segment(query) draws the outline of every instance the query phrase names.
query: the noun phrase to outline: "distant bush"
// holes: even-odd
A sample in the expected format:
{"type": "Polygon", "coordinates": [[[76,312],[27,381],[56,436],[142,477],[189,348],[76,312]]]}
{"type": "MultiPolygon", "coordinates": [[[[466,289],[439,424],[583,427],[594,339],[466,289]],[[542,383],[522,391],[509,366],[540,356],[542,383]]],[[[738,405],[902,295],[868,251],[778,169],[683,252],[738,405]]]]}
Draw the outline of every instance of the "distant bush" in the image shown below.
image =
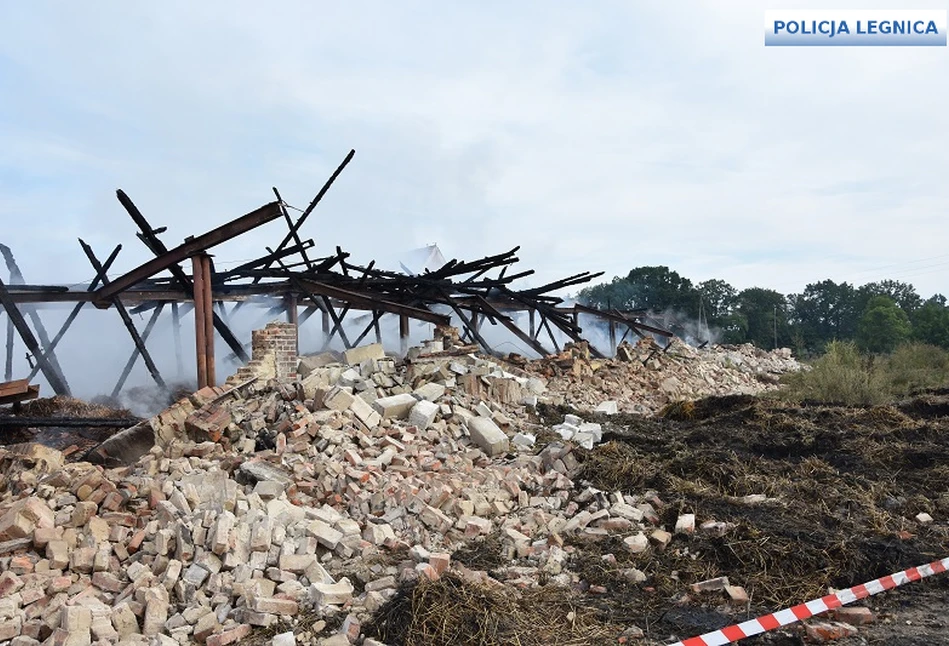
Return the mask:
{"type": "Polygon", "coordinates": [[[869,360],[861,355],[855,343],[851,342],[834,341],[829,344],[824,354],[813,362],[811,369],[787,376],[784,380],[786,387],[780,392],[781,396],[794,401],[809,400],[838,403],[848,405],[873,405],[881,403],[887,399],[885,391],[874,377],[869,360]]]}
{"type": "Polygon", "coordinates": [[[919,390],[949,386],[949,352],[936,346],[914,343],[900,345],[889,355],[861,355],[855,342],[834,341],[828,345],[825,353],[811,364],[811,369],[790,375],[783,379],[784,387],[777,396],[794,401],[808,400],[849,405],[880,405],[919,390]]]}
{"type": "Polygon", "coordinates": [[[939,347],[925,344],[913,343],[899,346],[894,352],[879,363],[878,370],[885,376],[888,389],[893,396],[901,396],[920,390],[940,387],[949,384],[949,352],[939,347]]]}

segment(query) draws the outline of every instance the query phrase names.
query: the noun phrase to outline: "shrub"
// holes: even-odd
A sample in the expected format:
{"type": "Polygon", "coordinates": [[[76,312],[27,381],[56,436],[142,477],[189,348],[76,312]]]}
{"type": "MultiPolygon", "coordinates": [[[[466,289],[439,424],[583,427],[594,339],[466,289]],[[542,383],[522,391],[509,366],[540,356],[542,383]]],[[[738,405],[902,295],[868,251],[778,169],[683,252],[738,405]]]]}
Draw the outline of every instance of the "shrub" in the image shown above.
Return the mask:
{"type": "Polygon", "coordinates": [[[878,369],[885,378],[887,389],[893,396],[903,396],[919,390],[936,388],[949,383],[949,352],[941,348],[925,344],[913,343],[902,345],[878,364],[878,369]]]}
{"type": "Polygon", "coordinates": [[[783,381],[785,386],[778,395],[792,401],[808,400],[849,405],[879,405],[920,390],[949,386],[949,352],[931,345],[912,343],[900,345],[889,356],[862,356],[855,343],[835,341],[829,344],[824,354],[813,362],[811,369],[787,376],[783,381]]]}
{"type": "Polygon", "coordinates": [[[788,376],[784,381],[787,387],[782,391],[782,395],[791,400],[810,400],[849,405],[875,405],[881,403],[887,399],[885,391],[874,377],[869,361],[860,354],[855,343],[851,342],[833,341],[828,345],[824,354],[814,362],[811,369],[788,376]]]}

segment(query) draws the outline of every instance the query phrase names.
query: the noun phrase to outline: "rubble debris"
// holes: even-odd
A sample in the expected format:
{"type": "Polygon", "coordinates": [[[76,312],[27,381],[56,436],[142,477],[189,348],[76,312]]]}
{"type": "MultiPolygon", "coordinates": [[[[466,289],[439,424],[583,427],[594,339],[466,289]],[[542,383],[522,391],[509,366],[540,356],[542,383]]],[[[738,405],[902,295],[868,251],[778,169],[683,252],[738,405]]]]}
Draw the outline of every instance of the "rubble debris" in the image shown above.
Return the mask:
{"type": "Polygon", "coordinates": [[[805,369],[786,348],[767,352],[748,344],[737,346],[709,346],[699,349],[678,341],[669,352],[662,353],[652,337],[646,337],[633,344],[624,342],[619,345],[614,359],[591,359],[586,342],[573,344],[560,354],[524,363],[525,371],[546,378],[546,395],[550,403],[612,415],[619,413],[657,414],[666,407],[680,402],[722,395],[752,395],[777,390],[780,376],[805,369]]]}
{"type": "MultiPolygon", "coordinates": [[[[261,632],[279,643],[459,643],[588,644],[650,638],[639,626],[679,633],[689,628],[665,612],[674,597],[680,612],[715,612],[720,626],[755,604],[782,604],[894,565],[913,565],[947,545],[945,528],[936,520],[920,529],[920,537],[881,546],[922,508],[943,517],[949,501],[935,498],[932,486],[944,488],[937,429],[902,412],[796,409],[743,396],[696,401],[687,418],[630,415],[628,402],[596,374],[630,367],[620,360],[597,362],[574,350],[582,381],[543,376],[547,360],[518,367],[447,345],[414,351],[406,362],[369,350],[352,363],[337,355],[294,361],[262,342],[254,350],[267,356],[220,387],[200,389],[138,426],[137,434],[151,433],[150,445],[128,461],[68,462],[53,448],[0,448],[0,467],[6,474],[0,493],[0,635],[56,643],[71,634],[80,640],[229,644],[261,632]],[[847,461],[890,460],[905,480],[884,490],[865,473],[849,485],[836,469],[853,468],[847,461]],[[895,441],[909,428],[935,452],[932,464],[907,462],[909,450],[886,454],[874,442],[895,441]],[[569,412],[555,405],[578,395],[580,382],[591,405],[569,412]],[[627,402],[609,417],[593,411],[604,401],[627,402]],[[905,496],[905,504],[890,511],[875,496],[905,496]],[[820,528],[797,529],[808,516],[821,519],[820,528]],[[847,431],[863,425],[882,437],[847,431]],[[853,508],[874,527],[858,524],[853,508]],[[832,469],[817,457],[839,460],[832,469]],[[539,408],[521,402],[537,397],[539,408]]],[[[663,405],[658,386],[640,392],[652,409],[663,405]]],[[[675,377],[684,393],[690,378],[680,374],[654,375],[652,385],[675,377]]],[[[684,367],[671,351],[660,358],[670,372],[684,367]]],[[[281,323],[260,339],[281,337],[281,323]]]]}

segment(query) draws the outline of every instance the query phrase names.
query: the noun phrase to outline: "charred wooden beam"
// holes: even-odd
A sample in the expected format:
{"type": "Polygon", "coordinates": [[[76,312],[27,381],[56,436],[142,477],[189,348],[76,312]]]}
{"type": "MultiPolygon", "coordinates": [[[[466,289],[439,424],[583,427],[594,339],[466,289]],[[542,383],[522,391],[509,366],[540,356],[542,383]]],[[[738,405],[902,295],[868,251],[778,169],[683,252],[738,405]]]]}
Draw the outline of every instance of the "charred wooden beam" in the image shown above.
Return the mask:
{"type": "Polygon", "coordinates": [[[5,380],[8,381],[12,380],[13,360],[14,326],[12,318],[8,316],[6,326],[6,340],[5,375],[5,380]]]}
{"type": "MultiPolygon", "coordinates": [[[[482,298],[481,301],[482,307],[488,311],[493,313],[494,319],[498,321],[503,325],[523,342],[525,343],[541,356],[548,356],[550,353],[535,339],[522,331],[509,317],[494,309],[487,301],[482,298]]],[[[530,325],[533,327],[533,320],[530,325]]]]}
{"type": "Polygon", "coordinates": [[[352,149],[333,173],[292,227],[290,231],[277,247],[278,251],[284,248],[290,241],[319,203],[336,180],[353,158],[356,151],[352,149]]]}
{"type": "MultiPolygon", "coordinates": [[[[147,350],[127,310],[118,298],[113,297],[112,302],[120,316],[134,343],[141,354],[150,374],[158,386],[163,390],[168,389],[158,369],[147,350]]],[[[89,245],[80,239],[80,245],[95,270],[100,274],[103,266],[98,259],[89,245]]],[[[106,287],[110,286],[110,280],[103,274],[102,281],[106,287]]]]}
{"type": "Polygon", "coordinates": [[[290,230],[290,234],[296,245],[301,249],[300,253],[308,270],[312,270],[311,262],[307,256],[301,240],[298,233],[298,228],[294,228],[294,223],[286,209],[286,205],[276,187],[272,188],[284,217],[290,230]]]}
{"type": "Polygon", "coordinates": [[[31,385],[28,378],[0,383],[0,405],[13,404],[28,400],[37,398],[39,395],[39,385],[31,385]]]}
{"type": "MultiPolygon", "coordinates": [[[[44,356],[48,356],[54,349],[77,317],[85,302],[81,302],[76,304],[62,325],[60,329],[51,341],[49,346],[44,356]]],[[[97,272],[87,289],[88,293],[94,292],[99,283],[106,274],[123,246],[117,245],[116,247],[103,264],[102,270],[97,272]]],[[[39,370],[39,364],[33,368],[28,376],[30,380],[36,375],[39,370]]]]}
{"type": "Polygon", "coordinates": [[[308,292],[334,298],[370,310],[378,308],[394,314],[404,314],[410,317],[432,323],[446,325],[450,324],[450,317],[432,312],[431,310],[410,306],[337,287],[322,282],[310,280],[306,278],[299,278],[299,282],[308,292]]]}
{"type": "Polygon", "coordinates": [[[409,317],[403,314],[404,315],[399,315],[399,326],[400,348],[400,355],[404,356],[408,349],[410,333],[409,326],[409,317]]]}
{"type": "Polygon", "coordinates": [[[0,427],[6,427],[37,428],[41,427],[86,428],[130,428],[143,420],[135,417],[125,418],[54,417],[0,416],[0,427]]]}
{"type": "Polygon", "coordinates": [[[358,346],[361,341],[368,335],[368,333],[374,329],[377,329],[377,323],[383,312],[379,311],[375,311],[370,322],[363,331],[356,339],[353,343],[353,347],[358,346]]]}
{"type": "Polygon", "coordinates": [[[96,292],[94,304],[101,309],[107,309],[113,298],[125,290],[158,273],[198,253],[213,247],[281,216],[279,205],[275,202],[271,202],[245,215],[197,237],[190,238],[184,243],[149,261],[118,278],[96,292]]]}
{"type": "Polygon", "coordinates": [[[579,304],[574,304],[573,309],[577,311],[601,318],[609,321],[613,321],[631,326],[638,333],[639,330],[647,331],[661,336],[668,337],[674,336],[671,331],[655,326],[644,323],[636,317],[615,310],[603,310],[579,304]]]}
{"type": "MultiPolygon", "coordinates": [[[[218,275],[221,281],[225,281],[230,280],[236,277],[254,277],[253,272],[270,263],[299,253],[303,254],[306,250],[315,246],[313,239],[308,239],[300,244],[291,246],[258,259],[247,262],[220,273],[218,275]]],[[[311,270],[318,270],[326,260],[333,260],[334,262],[338,259],[335,256],[330,259],[318,259],[320,264],[314,265],[311,270]]],[[[262,277],[266,270],[261,270],[262,277]]]]}
{"type": "MultiPolygon", "coordinates": [[[[137,207],[120,188],[117,192],[118,199],[140,230],[139,237],[143,242],[158,258],[168,253],[167,247],[157,236],[158,230],[153,229],[137,207]]],[[[242,362],[246,363],[250,359],[243,346],[233,334],[225,322],[214,314],[214,325],[223,339],[242,362]]],[[[185,293],[183,300],[193,299],[193,290],[192,279],[187,276],[177,263],[174,263],[167,268],[185,293]]]]}
{"type": "MultiPolygon", "coordinates": [[[[51,342],[44,324],[35,307],[27,306],[23,308],[26,315],[32,321],[46,358],[51,366],[59,375],[59,380],[69,388],[64,373],[52,348],[51,342]]],[[[24,278],[14,258],[11,249],[5,245],[0,244],[0,255],[3,255],[10,272],[11,283],[25,283],[24,278]]]]}
{"type": "Polygon", "coordinates": [[[70,396],[70,391],[68,385],[44,354],[41,349],[36,339],[25,320],[10,296],[4,283],[0,278],[0,301],[13,325],[16,329],[21,339],[36,359],[45,377],[57,395],[70,396]]]}
{"type": "MultiPolygon", "coordinates": [[[[137,346],[132,352],[124,367],[122,372],[117,382],[112,391],[111,395],[114,399],[119,395],[140,354],[137,346]]],[[[155,308],[144,329],[141,335],[142,343],[146,342],[151,333],[158,318],[165,304],[160,302],[155,308]]]]}

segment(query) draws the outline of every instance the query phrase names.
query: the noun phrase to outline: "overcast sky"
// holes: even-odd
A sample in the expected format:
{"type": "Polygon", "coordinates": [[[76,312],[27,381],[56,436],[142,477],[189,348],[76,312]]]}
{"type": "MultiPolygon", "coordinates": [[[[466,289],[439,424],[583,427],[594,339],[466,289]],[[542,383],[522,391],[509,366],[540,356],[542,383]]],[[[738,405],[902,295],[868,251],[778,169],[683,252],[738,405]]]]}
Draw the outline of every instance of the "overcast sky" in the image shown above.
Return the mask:
{"type": "MultiPolygon", "coordinates": [[[[118,272],[149,258],[113,192],[124,188],[171,246],[272,200],[274,184],[289,203],[303,208],[351,148],[358,154],[303,230],[327,255],[339,244],[363,264],[374,258],[393,268],[399,253],[434,241],[449,258],[476,258],[521,245],[522,265],[537,269],[532,285],[585,270],[606,271],[606,280],[641,265],[667,265],[695,281],[721,277],[739,288],[762,285],[789,294],[825,277],[858,283],[892,277],[913,282],[923,296],[947,292],[949,175],[949,51],[945,48],[764,48],[763,10],[807,6],[792,2],[729,1],[679,2],[251,2],[72,3],[36,1],[4,4],[0,40],[0,241],[12,247],[30,283],[89,280],[93,274],[75,239],[81,235],[103,256],[122,242],[118,272]]],[[[216,250],[219,267],[258,256],[283,236],[279,221],[216,250]]],[[[892,8],[894,2],[835,2],[838,8],[892,8]]],[[[945,8],[947,3],[919,0],[912,8],[945,8]]]]}

